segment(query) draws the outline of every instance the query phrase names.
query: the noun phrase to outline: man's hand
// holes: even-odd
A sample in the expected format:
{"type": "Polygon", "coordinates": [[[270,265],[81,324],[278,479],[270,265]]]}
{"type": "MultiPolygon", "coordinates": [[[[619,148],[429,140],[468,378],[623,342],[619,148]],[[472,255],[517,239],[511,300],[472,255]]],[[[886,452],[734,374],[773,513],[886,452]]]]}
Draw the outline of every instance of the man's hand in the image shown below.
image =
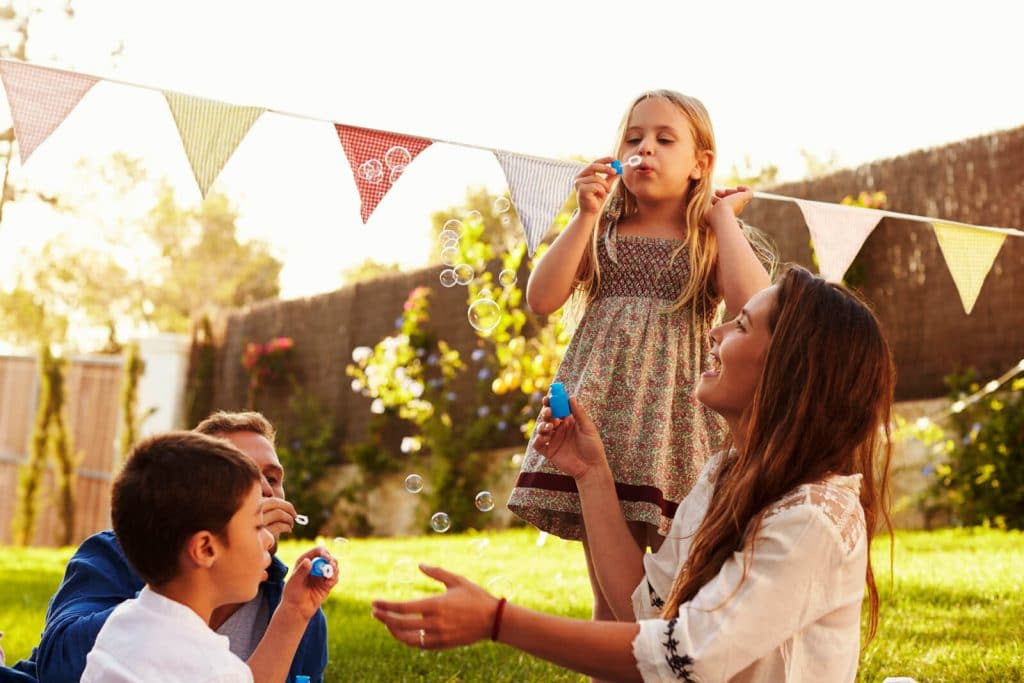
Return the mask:
{"type": "Polygon", "coordinates": [[[269,497],[263,499],[262,509],[264,524],[276,540],[283,533],[289,533],[293,530],[297,513],[292,504],[281,498],[269,497]]]}

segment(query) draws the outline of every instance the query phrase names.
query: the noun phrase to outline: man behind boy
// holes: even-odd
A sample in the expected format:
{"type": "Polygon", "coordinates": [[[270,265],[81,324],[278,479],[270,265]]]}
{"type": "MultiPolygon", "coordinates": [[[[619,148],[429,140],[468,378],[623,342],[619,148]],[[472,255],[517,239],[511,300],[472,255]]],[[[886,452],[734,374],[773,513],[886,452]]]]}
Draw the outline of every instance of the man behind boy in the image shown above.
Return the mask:
{"type": "MultiPolygon", "coordinates": [[[[18,663],[14,668],[48,683],[71,683],[79,680],[85,665],[86,657],[105,621],[116,606],[138,594],[144,582],[129,565],[112,531],[103,531],[84,541],[69,562],[63,582],[51,600],[40,644],[29,659],[18,663]]],[[[230,441],[257,464],[264,499],[264,522],[275,538],[271,553],[275,552],[277,537],[293,528],[296,511],[285,499],[284,473],[274,448],[275,430],[265,417],[255,412],[217,412],[200,423],[194,431],[230,441]]],[[[229,637],[232,652],[247,661],[263,635],[272,613],[280,603],[287,567],[275,557],[257,596],[241,605],[226,605],[214,610],[210,624],[217,632],[229,637]]],[[[296,652],[288,676],[308,675],[313,682],[321,681],[327,662],[326,620],[319,610],[309,624],[296,652]]]]}
{"type": "Polygon", "coordinates": [[[312,558],[328,554],[317,546],[300,557],[261,642],[246,664],[229,650],[228,638],[208,628],[214,610],[227,604],[245,604],[255,597],[271,563],[273,537],[264,524],[261,474],[254,461],[228,441],[192,432],[172,432],[145,439],[133,449],[112,487],[111,512],[115,534],[131,566],[146,582],[138,597],[122,602],[106,620],[87,659],[82,681],[161,681],[280,682],[285,678],[291,659],[308,623],[338,580],[310,577],[312,558]]]}

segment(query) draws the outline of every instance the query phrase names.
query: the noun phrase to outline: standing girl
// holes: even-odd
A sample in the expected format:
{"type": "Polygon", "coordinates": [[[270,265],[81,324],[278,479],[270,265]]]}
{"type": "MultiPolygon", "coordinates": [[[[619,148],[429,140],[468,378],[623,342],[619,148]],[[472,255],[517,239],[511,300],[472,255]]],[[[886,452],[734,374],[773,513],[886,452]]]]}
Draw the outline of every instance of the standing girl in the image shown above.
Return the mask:
{"type": "MultiPolygon", "coordinates": [[[[755,293],[769,285],[769,276],[735,218],[753,195],[744,189],[714,192],[712,183],[716,147],[707,109],[696,99],[670,90],[645,92],[631,104],[620,130],[616,157],[632,161],[618,178],[608,156],[587,165],[574,179],[580,209],[531,273],[527,289],[527,304],[540,315],[559,309],[575,293],[584,313],[555,378],[589,410],[605,445],[619,501],[637,547],[659,549],[680,501],[688,494],[709,455],[725,434],[721,418],[695,400],[694,389],[708,363],[708,333],[720,301],[734,314],[755,293]]],[[[534,446],[536,431],[508,504],[511,511],[538,528],[565,538],[583,541],[594,597],[594,619],[615,619],[597,579],[575,481],[547,463],[534,446]]]]}

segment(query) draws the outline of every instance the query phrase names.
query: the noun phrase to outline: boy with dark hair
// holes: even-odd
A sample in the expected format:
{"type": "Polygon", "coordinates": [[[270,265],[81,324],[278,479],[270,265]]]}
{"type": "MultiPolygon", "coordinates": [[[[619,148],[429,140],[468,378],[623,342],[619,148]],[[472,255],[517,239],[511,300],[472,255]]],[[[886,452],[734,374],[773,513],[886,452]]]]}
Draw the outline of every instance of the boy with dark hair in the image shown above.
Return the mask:
{"type": "MultiPolygon", "coordinates": [[[[41,640],[29,659],[18,662],[14,669],[27,675],[24,679],[49,683],[74,683],[80,680],[87,655],[105,621],[120,603],[137,596],[145,582],[130,566],[113,532],[103,530],[84,541],[69,562],[64,579],[50,603],[41,640]]],[[[274,447],[275,431],[270,422],[258,412],[229,412],[219,411],[204,419],[193,431],[228,440],[252,459],[260,470],[263,499],[263,520],[274,537],[273,555],[279,534],[290,532],[295,524],[296,510],[286,499],[283,469],[274,447]]],[[[257,596],[247,602],[224,605],[213,610],[209,624],[216,632],[228,637],[231,651],[244,660],[248,660],[265,633],[272,614],[281,601],[288,568],[275,556],[257,596]]],[[[326,619],[319,609],[310,622],[295,654],[288,676],[308,675],[313,683],[321,683],[327,663],[326,619]]],[[[192,483],[192,495],[198,494],[198,487],[192,483]]]]}
{"type": "Polygon", "coordinates": [[[112,487],[112,515],[115,533],[132,567],[147,582],[137,598],[122,602],[106,620],[86,661],[82,681],[283,681],[307,624],[338,580],[309,576],[312,558],[328,554],[321,548],[315,548],[300,557],[262,640],[246,664],[229,650],[227,638],[212,631],[208,624],[216,607],[253,600],[266,574],[274,538],[264,525],[261,474],[254,462],[229,442],[193,432],[172,432],[147,439],[136,446],[112,487]]]}

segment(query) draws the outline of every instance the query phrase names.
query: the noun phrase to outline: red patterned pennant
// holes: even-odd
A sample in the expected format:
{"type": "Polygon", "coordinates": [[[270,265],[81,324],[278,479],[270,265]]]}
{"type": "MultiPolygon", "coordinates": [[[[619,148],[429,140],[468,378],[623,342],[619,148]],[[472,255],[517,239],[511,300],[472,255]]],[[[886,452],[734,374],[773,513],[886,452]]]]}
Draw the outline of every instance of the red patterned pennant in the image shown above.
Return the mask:
{"type": "Polygon", "coordinates": [[[430,139],[336,124],[337,133],[351,167],[361,201],[361,217],[364,224],[388,191],[417,156],[434,142],[430,139]]]}

